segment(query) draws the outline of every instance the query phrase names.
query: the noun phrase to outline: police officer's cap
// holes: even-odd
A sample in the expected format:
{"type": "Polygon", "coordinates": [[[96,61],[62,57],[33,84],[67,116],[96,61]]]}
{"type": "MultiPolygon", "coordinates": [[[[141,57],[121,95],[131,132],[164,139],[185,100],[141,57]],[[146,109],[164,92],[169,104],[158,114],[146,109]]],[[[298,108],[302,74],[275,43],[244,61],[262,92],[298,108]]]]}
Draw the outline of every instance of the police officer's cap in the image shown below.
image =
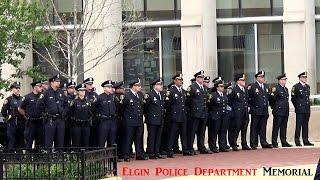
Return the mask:
{"type": "Polygon", "coordinates": [[[31,83],[30,84],[32,87],[37,86],[41,86],[42,85],[42,81],[34,81],[31,83]]]}
{"type": "Polygon", "coordinates": [[[112,87],[114,83],[113,81],[109,80],[106,81],[101,84],[101,87],[112,87]]]}
{"type": "Polygon", "coordinates": [[[204,71],[202,70],[200,71],[195,74],[194,73],[194,77],[200,77],[204,78],[204,71]]]}
{"type": "Polygon", "coordinates": [[[297,76],[300,78],[301,77],[307,77],[307,72],[306,71],[301,73],[297,76]]]}
{"type": "Polygon", "coordinates": [[[94,81],[95,80],[91,77],[88,78],[83,81],[84,84],[92,84],[94,81]]]}
{"type": "Polygon", "coordinates": [[[173,84],[174,86],[174,82],[171,82],[171,83],[167,85],[168,90],[173,84]]]}
{"type": "Polygon", "coordinates": [[[162,78],[157,78],[155,79],[149,84],[153,86],[157,84],[162,84],[163,82],[162,78]]]}
{"type": "Polygon", "coordinates": [[[122,81],[117,81],[119,82],[115,82],[113,87],[116,89],[118,89],[124,86],[124,82],[122,81]]]}
{"type": "Polygon", "coordinates": [[[245,79],[245,74],[235,74],[234,77],[235,82],[236,81],[241,80],[245,81],[246,77],[245,79]]]}
{"type": "Polygon", "coordinates": [[[204,78],[204,82],[209,83],[210,81],[210,76],[205,76],[204,78]]]}
{"type": "Polygon", "coordinates": [[[75,87],[76,91],[82,91],[86,90],[85,84],[81,83],[83,84],[80,84],[75,87]]]}
{"type": "Polygon", "coordinates": [[[182,80],[183,80],[183,74],[179,73],[181,74],[177,74],[172,77],[173,80],[177,79],[182,80]]]}
{"type": "Polygon", "coordinates": [[[130,88],[131,87],[135,85],[141,85],[141,81],[140,78],[138,78],[133,80],[129,83],[130,88]]]}
{"type": "Polygon", "coordinates": [[[191,81],[189,82],[193,83],[197,80],[194,78],[193,78],[189,80],[191,81]]]}
{"type": "Polygon", "coordinates": [[[19,82],[15,82],[11,84],[9,88],[11,89],[16,88],[20,88],[21,87],[21,83],[19,82]]]}
{"type": "Polygon", "coordinates": [[[265,71],[260,71],[256,73],[255,75],[256,79],[258,77],[264,77],[265,75],[265,71]]]}
{"type": "Polygon", "coordinates": [[[286,74],[285,72],[284,74],[282,74],[276,77],[278,78],[275,79],[279,80],[282,79],[284,79],[282,80],[287,79],[286,74]]]}
{"type": "Polygon", "coordinates": [[[67,85],[67,83],[64,83],[61,87],[60,85],[61,89],[61,90],[66,91],[67,85]]]}
{"type": "Polygon", "coordinates": [[[219,80],[221,80],[223,79],[219,76],[215,78],[211,81],[214,83],[219,80]]]}
{"type": "Polygon", "coordinates": [[[60,81],[60,75],[58,74],[54,76],[50,78],[49,77],[49,82],[58,81],[60,81]]]}
{"type": "Polygon", "coordinates": [[[48,84],[50,82],[48,80],[44,80],[40,83],[44,84],[48,84]]]}
{"type": "Polygon", "coordinates": [[[215,81],[214,86],[216,87],[220,86],[224,87],[224,81],[221,79],[219,79],[215,81]]]}
{"type": "Polygon", "coordinates": [[[76,87],[74,86],[76,86],[76,82],[72,81],[66,84],[66,88],[76,87]]]}

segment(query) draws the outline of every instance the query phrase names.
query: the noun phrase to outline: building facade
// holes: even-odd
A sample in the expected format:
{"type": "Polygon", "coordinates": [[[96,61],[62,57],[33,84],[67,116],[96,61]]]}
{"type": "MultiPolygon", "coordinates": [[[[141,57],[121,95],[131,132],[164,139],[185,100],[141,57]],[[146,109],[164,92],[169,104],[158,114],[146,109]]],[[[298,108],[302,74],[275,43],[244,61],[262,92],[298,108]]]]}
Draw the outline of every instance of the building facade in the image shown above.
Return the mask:
{"type": "MultiPolygon", "coordinates": [[[[260,70],[265,70],[268,83],[276,83],[275,77],[282,72],[287,73],[289,89],[297,80],[297,74],[303,71],[308,71],[308,79],[313,95],[320,91],[320,73],[317,73],[317,66],[320,70],[320,50],[316,51],[320,45],[320,0],[203,0],[199,1],[189,0],[118,0],[119,5],[110,10],[119,12],[103,21],[121,21],[121,16],[128,11],[125,5],[129,4],[134,10],[140,12],[145,20],[138,23],[126,23],[125,26],[141,26],[141,31],[135,35],[134,39],[129,46],[135,46],[134,50],[115,57],[103,63],[79,77],[78,81],[89,76],[95,76],[98,84],[108,79],[129,81],[137,76],[141,78],[145,89],[149,89],[149,81],[156,76],[164,77],[165,84],[171,83],[171,76],[177,73],[183,73],[187,86],[194,73],[202,69],[211,77],[222,76],[225,81],[232,81],[234,73],[246,73],[249,82],[254,82],[254,73],[260,70]],[[118,9],[122,6],[122,12],[118,9]]],[[[88,47],[93,47],[94,51],[88,48],[83,51],[83,62],[115,39],[110,38],[115,30],[105,29],[100,29],[99,33],[95,33],[88,47]]],[[[55,0],[59,11],[67,13],[73,9],[73,0],[55,0]]],[[[35,56],[29,56],[28,62],[43,66],[46,72],[51,72],[49,67],[35,56]]],[[[83,7],[82,0],[77,0],[77,6],[83,7]]]]}

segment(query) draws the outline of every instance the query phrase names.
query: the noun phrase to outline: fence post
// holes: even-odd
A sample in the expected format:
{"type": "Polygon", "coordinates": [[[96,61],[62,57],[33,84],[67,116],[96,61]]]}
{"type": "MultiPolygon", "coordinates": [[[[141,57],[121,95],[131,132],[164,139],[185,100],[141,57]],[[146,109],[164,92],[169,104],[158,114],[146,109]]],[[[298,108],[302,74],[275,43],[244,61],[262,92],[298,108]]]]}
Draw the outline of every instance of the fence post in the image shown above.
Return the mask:
{"type": "Polygon", "coordinates": [[[81,179],[84,180],[86,179],[85,174],[85,169],[86,165],[85,158],[85,149],[81,149],[81,177],[82,175],[81,179]]]}
{"type": "Polygon", "coordinates": [[[0,150],[0,179],[1,179],[5,178],[3,176],[3,150],[0,150]]]}
{"type": "Polygon", "coordinates": [[[117,144],[113,144],[113,146],[114,150],[113,150],[115,158],[114,156],[113,161],[113,170],[114,168],[113,172],[114,176],[117,176],[117,164],[118,160],[117,151],[117,144]]]}

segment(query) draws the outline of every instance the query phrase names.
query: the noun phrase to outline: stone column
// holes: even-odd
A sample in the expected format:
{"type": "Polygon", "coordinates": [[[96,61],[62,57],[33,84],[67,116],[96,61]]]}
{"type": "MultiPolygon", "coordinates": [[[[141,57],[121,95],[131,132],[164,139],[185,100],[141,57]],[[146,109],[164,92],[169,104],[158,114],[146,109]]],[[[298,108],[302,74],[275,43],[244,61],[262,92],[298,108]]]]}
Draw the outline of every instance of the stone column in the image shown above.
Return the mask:
{"type": "Polygon", "coordinates": [[[213,78],[217,76],[217,53],[216,20],[216,11],[215,13],[216,1],[214,0],[205,0],[199,1],[187,0],[183,0],[181,6],[182,11],[181,18],[181,30],[182,52],[182,71],[184,75],[185,83],[185,87],[190,84],[190,80],[195,72],[203,69],[205,73],[213,78]]]}
{"type": "Polygon", "coordinates": [[[283,0],[284,8],[283,19],[284,43],[284,69],[287,74],[288,78],[288,82],[287,87],[290,88],[298,81],[298,74],[304,71],[308,71],[308,82],[311,87],[311,94],[316,93],[316,48],[315,25],[315,5],[313,0],[308,1],[294,0],[283,0]]]}

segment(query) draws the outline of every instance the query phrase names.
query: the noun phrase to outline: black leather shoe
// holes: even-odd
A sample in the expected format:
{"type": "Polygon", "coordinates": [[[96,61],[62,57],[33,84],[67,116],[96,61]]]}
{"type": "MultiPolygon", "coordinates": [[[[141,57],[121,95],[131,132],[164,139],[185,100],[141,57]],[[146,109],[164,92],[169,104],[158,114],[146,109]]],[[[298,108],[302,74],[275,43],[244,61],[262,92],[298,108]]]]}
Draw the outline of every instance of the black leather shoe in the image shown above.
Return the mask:
{"type": "Polygon", "coordinates": [[[302,146],[300,142],[296,143],[298,142],[294,143],[297,145],[295,146],[302,146]]]}
{"type": "Polygon", "coordinates": [[[136,160],[147,160],[150,159],[146,156],[138,156],[137,155],[136,160]]]}
{"type": "Polygon", "coordinates": [[[287,143],[283,143],[282,146],[283,147],[292,147],[292,145],[286,142],[287,143]]]}
{"type": "Polygon", "coordinates": [[[182,151],[178,149],[179,150],[174,150],[174,153],[177,154],[182,154],[182,151]]]}
{"type": "Polygon", "coordinates": [[[272,144],[273,148],[278,148],[278,144],[272,144]]]}
{"type": "Polygon", "coordinates": [[[272,144],[264,144],[263,146],[262,144],[262,148],[273,148],[272,144]]]}
{"type": "Polygon", "coordinates": [[[304,143],[304,146],[314,146],[314,144],[308,141],[309,142],[304,143]]]}
{"type": "Polygon", "coordinates": [[[197,155],[197,152],[193,149],[188,152],[193,156],[193,155],[197,155]]]}
{"type": "Polygon", "coordinates": [[[162,155],[159,153],[157,153],[156,156],[158,159],[165,159],[167,157],[163,155],[162,155]]]}
{"type": "Polygon", "coordinates": [[[228,145],[227,144],[226,149],[230,149],[230,146],[228,145]]]}
{"type": "Polygon", "coordinates": [[[220,151],[218,152],[229,152],[229,150],[227,149],[222,148],[218,150],[220,151]]]}
{"type": "Polygon", "coordinates": [[[218,148],[211,148],[211,151],[214,153],[219,153],[219,152],[218,148]]]}
{"type": "Polygon", "coordinates": [[[235,147],[232,147],[232,151],[239,151],[237,146],[233,146],[235,147]]]}
{"type": "Polygon", "coordinates": [[[183,156],[192,156],[194,154],[190,151],[184,151],[183,154],[183,156]]]}
{"type": "Polygon", "coordinates": [[[255,146],[251,146],[252,151],[253,150],[257,150],[257,147],[255,146]]]}
{"type": "Polygon", "coordinates": [[[169,151],[167,154],[167,157],[170,158],[174,158],[174,154],[173,151],[169,151]]]}
{"type": "Polygon", "coordinates": [[[200,154],[212,154],[212,152],[211,152],[206,149],[201,149],[203,150],[199,150],[200,154]]]}
{"type": "Polygon", "coordinates": [[[251,150],[251,148],[247,145],[243,145],[242,148],[242,150],[251,150]]]}
{"type": "Polygon", "coordinates": [[[157,159],[157,156],[153,154],[150,154],[149,157],[149,159],[157,159]]]}

